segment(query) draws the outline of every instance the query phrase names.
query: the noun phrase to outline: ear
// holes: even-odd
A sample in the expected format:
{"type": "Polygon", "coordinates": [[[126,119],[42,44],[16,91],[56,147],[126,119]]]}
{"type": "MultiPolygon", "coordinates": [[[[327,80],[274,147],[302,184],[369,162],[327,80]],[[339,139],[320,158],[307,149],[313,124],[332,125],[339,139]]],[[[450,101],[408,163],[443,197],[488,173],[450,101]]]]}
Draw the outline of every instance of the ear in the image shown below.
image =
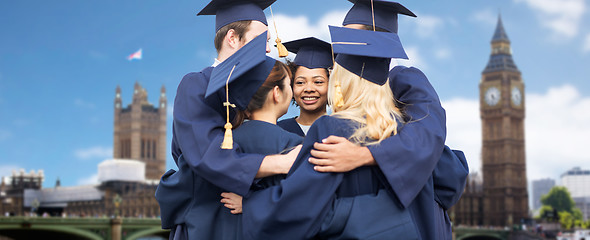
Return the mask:
{"type": "Polygon", "coordinates": [[[275,86],[272,91],[273,99],[274,103],[279,103],[281,100],[283,94],[279,87],[277,86],[275,86]]]}
{"type": "Polygon", "coordinates": [[[240,40],[234,29],[230,29],[227,33],[225,38],[224,40],[231,48],[236,49],[239,47],[240,40]]]}

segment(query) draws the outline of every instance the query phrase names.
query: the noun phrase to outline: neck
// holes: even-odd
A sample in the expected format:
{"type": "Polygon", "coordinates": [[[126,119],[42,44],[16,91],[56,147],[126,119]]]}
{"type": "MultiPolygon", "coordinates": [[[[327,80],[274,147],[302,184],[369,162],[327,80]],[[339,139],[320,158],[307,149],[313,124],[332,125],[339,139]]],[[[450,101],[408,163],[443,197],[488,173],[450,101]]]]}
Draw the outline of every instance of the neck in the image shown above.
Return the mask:
{"type": "Polygon", "coordinates": [[[274,111],[270,111],[266,109],[261,109],[256,111],[255,111],[250,114],[250,118],[251,120],[255,120],[267,122],[276,125],[277,121],[277,115],[274,111]]]}
{"type": "Polygon", "coordinates": [[[236,52],[237,51],[232,51],[227,49],[227,47],[223,47],[219,52],[217,58],[218,61],[222,62],[224,61],[236,52]]]}
{"type": "Polygon", "coordinates": [[[312,112],[304,111],[300,111],[300,113],[299,117],[296,118],[296,121],[300,124],[308,126],[313,124],[318,118],[326,114],[326,109],[324,108],[321,110],[320,110],[312,112]]]}

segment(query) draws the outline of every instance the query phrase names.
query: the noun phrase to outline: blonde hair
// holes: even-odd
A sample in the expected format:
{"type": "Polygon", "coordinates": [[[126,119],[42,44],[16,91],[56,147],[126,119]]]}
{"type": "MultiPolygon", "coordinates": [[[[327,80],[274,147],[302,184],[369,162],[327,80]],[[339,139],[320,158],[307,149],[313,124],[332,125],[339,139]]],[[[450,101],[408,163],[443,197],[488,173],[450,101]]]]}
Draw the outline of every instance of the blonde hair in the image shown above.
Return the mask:
{"type": "Polygon", "coordinates": [[[347,119],[357,122],[359,126],[349,140],[357,143],[370,145],[378,143],[392,135],[396,135],[398,124],[396,120],[403,122],[401,111],[397,108],[393,94],[389,86],[389,79],[384,85],[380,85],[373,83],[354,74],[336,63],[330,77],[329,83],[328,100],[333,109],[333,116],[340,118],[347,119]],[[334,93],[338,80],[340,83],[343,99],[343,105],[339,107],[335,105],[334,93]]]}

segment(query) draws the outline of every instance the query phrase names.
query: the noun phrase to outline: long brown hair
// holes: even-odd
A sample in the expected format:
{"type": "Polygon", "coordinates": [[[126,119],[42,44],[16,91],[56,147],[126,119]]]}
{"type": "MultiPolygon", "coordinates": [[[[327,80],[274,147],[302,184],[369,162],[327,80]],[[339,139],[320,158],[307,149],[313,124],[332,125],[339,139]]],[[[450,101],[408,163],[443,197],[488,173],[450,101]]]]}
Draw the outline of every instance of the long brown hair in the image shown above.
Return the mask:
{"type": "Polygon", "coordinates": [[[262,108],[266,100],[269,93],[274,87],[278,86],[282,92],[286,86],[284,80],[287,77],[292,78],[292,74],[287,65],[279,61],[276,61],[269,75],[264,82],[253,96],[248,105],[246,110],[238,110],[232,122],[233,128],[235,129],[243,123],[245,119],[248,119],[251,112],[262,108]]]}

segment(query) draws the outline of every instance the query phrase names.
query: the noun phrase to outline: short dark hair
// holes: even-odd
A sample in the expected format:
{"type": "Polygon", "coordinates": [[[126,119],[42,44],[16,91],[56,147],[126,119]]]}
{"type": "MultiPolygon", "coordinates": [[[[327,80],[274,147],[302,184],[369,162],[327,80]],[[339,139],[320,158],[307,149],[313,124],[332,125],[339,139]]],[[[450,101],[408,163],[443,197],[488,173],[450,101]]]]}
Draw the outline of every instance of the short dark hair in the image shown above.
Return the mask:
{"type": "Polygon", "coordinates": [[[388,30],[375,26],[375,30],[373,27],[373,25],[367,25],[363,24],[363,28],[364,30],[368,30],[372,31],[374,30],[380,32],[389,32],[388,30]]]}
{"type": "Polygon", "coordinates": [[[263,84],[259,88],[253,96],[248,105],[246,110],[238,110],[232,122],[233,128],[236,128],[242,124],[244,120],[248,118],[248,114],[254,111],[262,108],[270,91],[275,87],[278,86],[280,90],[284,90],[286,86],[284,82],[284,78],[288,77],[292,78],[292,75],[287,65],[277,60],[270,73],[263,84]]]}
{"type": "Polygon", "coordinates": [[[214,40],[214,44],[218,54],[220,50],[223,43],[223,41],[229,31],[229,30],[233,29],[240,40],[242,40],[248,30],[252,20],[241,20],[243,21],[239,21],[233,22],[224,26],[217,31],[214,40]]]}

